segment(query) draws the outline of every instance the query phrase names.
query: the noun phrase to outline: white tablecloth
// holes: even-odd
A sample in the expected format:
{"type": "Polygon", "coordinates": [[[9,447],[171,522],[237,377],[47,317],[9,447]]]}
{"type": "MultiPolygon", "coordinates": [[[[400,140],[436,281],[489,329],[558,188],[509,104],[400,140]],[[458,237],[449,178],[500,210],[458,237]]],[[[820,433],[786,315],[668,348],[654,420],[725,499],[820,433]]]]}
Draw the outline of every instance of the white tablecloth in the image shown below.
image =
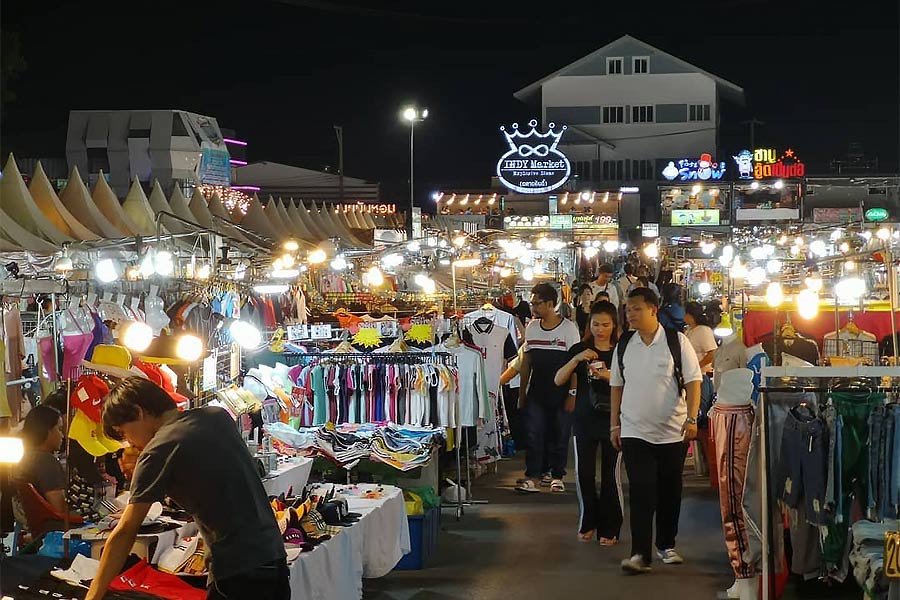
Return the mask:
{"type": "MultiPolygon", "coordinates": [[[[403,556],[411,550],[407,517],[401,489],[383,485],[384,497],[378,500],[348,499],[350,510],[363,515],[358,523],[344,529],[340,534],[308,553],[303,553],[291,566],[291,582],[292,600],[359,600],[362,596],[362,578],[376,578],[388,574],[403,556]]],[[[361,490],[378,486],[360,485],[361,490]]]]}
{"type": "Polygon", "coordinates": [[[299,495],[305,487],[312,468],[313,461],[311,458],[297,457],[290,462],[283,463],[278,470],[273,473],[272,476],[263,480],[264,487],[268,495],[273,496],[277,496],[283,493],[287,493],[291,487],[295,495],[299,495]]]}

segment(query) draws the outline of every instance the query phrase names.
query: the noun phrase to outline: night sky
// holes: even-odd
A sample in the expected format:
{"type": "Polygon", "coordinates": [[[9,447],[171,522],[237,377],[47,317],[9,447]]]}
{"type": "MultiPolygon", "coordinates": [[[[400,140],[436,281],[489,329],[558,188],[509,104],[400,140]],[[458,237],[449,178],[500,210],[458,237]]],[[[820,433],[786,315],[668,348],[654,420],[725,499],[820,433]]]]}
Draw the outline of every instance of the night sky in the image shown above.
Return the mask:
{"type": "Polygon", "coordinates": [[[70,109],[181,109],[213,116],[248,142],[250,160],[269,160],[318,169],[338,164],[333,124],[344,125],[346,175],[381,181],[386,199],[406,201],[409,127],[399,120],[400,107],[412,100],[432,112],[416,133],[416,178],[419,197],[435,189],[486,187],[503,144],[498,128],[501,124],[527,120],[540,112],[513,99],[513,92],[627,33],[744,87],[749,107],[724,106],[721,141],[724,150],[749,145],[747,127],[739,123],[752,115],[766,123],[757,130],[757,145],[792,146],[815,174],[827,171],[828,160],[844,153],[850,141],[861,142],[867,154],[879,157],[881,172],[897,172],[900,137],[898,1],[842,2],[838,10],[810,0],[728,0],[693,2],[447,2],[290,0],[242,2],[64,2],[5,0],[2,6],[2,30],[19,33],[27,69],[10,83],[16,100],[4,104],[0,150],[23,156],[64,157],[67,114],[70,109]]]}

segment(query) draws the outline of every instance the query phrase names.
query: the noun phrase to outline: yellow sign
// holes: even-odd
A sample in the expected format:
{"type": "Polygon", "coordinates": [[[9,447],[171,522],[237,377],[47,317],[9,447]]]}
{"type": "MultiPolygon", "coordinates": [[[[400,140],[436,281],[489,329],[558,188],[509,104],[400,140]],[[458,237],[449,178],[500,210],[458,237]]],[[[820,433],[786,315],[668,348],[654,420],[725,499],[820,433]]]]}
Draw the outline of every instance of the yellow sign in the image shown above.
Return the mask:
{"type": "Polygon", "coordinates": [[[405,339],[417,343],[424,343],[432,340],[432,328],[430,324],[414,324],[406,334],[405,339]]]}
{"type": "Polygon", "coordinates": [[[382,338],[378,330],[374,328],[360,328],[353,338],[353,343],[354,343],[365,348],[372,348],[380,346],[382,343],[382,338]]]}
{"type": "Polygon", "coordinates": [[[885,536],[883,571],[886,577],[892,579],[900,579],[900,532],[894,531],[888,531],[885,536]]]}

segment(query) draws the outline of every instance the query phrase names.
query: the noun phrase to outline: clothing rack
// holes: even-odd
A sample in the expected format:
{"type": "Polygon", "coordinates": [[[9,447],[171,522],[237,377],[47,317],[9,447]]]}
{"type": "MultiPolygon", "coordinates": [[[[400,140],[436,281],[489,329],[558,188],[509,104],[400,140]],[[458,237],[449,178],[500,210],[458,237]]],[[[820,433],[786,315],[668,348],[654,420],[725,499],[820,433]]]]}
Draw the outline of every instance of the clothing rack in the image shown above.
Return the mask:
{"type": "Polygon", "coordinates": [[[900,367],[787,367],[764,366],[761,370],[761,384],[759,388],[760,450],[760,481],[762,529],[762,600],[769,600],[774,597],[774,558],[772,554],[771,542],[774,534],[772,517],[769,513],[770,501],[773,494],[770,485],[770,476],[772,469],[770,462],[770,451],[771,443],[779,443],[779,440],[769,441],[768,429],[769,409],[767,394],[774,392],[811,392],[824,393],[836,390],[833,386],[774,385],[766,386],[767,379],[788,377],[822,379],[870,378],[886,377],[891,379],[891,385],[874,385],[867,389],[874,391],[896,390],[900,385],[900,367]]]}

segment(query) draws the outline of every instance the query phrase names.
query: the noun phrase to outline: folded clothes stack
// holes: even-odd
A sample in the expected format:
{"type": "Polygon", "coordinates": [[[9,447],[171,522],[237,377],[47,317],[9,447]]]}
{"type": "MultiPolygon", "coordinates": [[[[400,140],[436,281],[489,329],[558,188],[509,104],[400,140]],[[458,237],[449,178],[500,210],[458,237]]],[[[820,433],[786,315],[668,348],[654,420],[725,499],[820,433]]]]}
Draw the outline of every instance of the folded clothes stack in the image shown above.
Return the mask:
{"type": "Polygon", "coordinates": [[[877,523],[864,520],[858,521],[851,526],[852,541],[849,558],[855,579],[864,590],[867,598],[875,598],[886,597],[889,585],[888,579],[884,575],[883,570],[885,537],[888,531],[898,531],[898,521],[889,519],[882,523],[877,523]]]}
{"type": "Polygon", "coordinates": [[[269,423],[264,426],[267,433],[284,445],[308,456],[317,455],[322,456],[345,468],[351,468],[360,460],[367,459],[388,464],[402,471],[407,471],[424,465],[430,460],[432,448],[443,443],[445,429],[399,426],[391,424],[347,424],[335,426],[330,423],[318,428],[302,428],[298,430],[282,423],[269,423]]]}

